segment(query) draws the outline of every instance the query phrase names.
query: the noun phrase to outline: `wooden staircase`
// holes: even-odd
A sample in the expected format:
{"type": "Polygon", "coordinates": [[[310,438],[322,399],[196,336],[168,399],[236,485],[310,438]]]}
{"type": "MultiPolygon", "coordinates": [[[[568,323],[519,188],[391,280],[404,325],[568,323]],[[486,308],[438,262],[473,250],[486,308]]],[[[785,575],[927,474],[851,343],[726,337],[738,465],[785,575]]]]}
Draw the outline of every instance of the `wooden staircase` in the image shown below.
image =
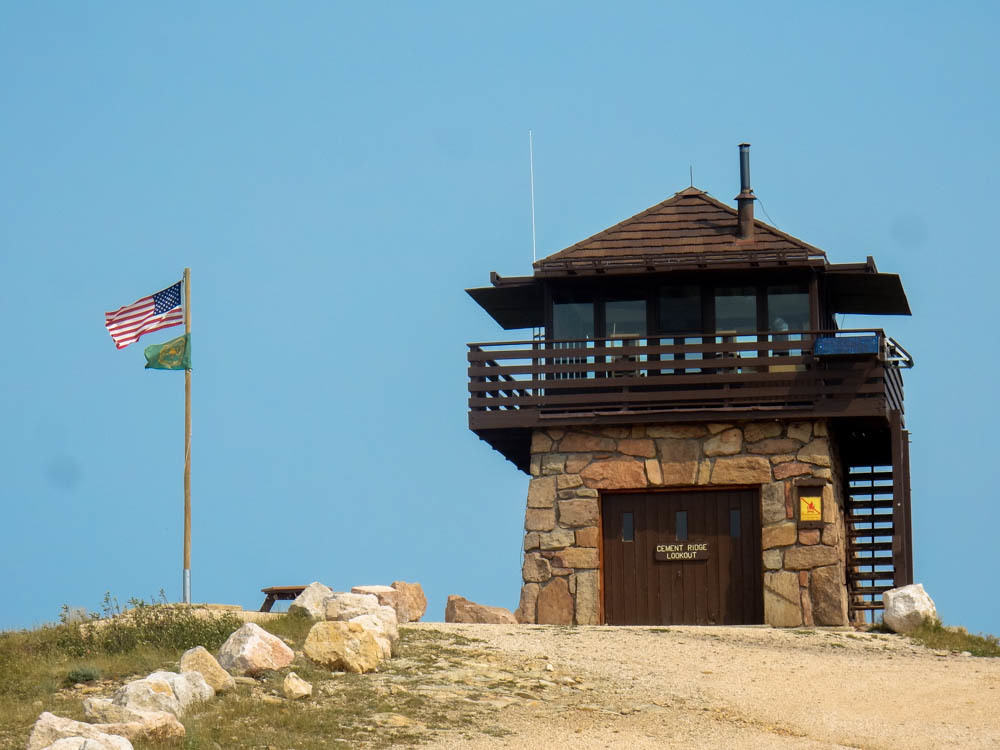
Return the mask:
{"type": "Polygon", "coordinates": [[[846,480],[847,583],[852,621],[873,620],[875,611],[883,609],[882,594],[892,588],[912,583],[912,565],[908,440],[908,432],[897,426],[891,431],[892,439],[891,453],[893,465],[849,465],[846,480]]]}

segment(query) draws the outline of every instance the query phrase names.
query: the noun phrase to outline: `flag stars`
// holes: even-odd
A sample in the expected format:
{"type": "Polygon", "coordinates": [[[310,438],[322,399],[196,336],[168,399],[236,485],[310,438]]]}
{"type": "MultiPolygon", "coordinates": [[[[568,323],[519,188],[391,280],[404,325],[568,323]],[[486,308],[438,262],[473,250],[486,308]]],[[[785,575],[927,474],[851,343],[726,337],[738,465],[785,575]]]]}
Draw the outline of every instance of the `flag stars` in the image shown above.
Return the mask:
{"type": "Polygon", "coordinates": [[[180,305],[181,304],[180,281],[178,283],[153,295],[154,303],[154,314],[160,314],[180,305]]]}

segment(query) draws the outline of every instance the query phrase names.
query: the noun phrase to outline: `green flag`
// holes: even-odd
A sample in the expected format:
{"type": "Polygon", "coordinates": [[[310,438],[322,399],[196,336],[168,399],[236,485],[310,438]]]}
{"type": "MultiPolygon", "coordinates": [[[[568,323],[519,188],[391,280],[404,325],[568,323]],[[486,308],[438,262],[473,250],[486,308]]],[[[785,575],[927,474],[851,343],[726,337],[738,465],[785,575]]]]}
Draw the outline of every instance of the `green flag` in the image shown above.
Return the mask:
{"type": "Polygon", "coordinates": [[[191,370],[191,354],[190,333],[158,345],[152,345],[145,348],[144,352],[147,362],[145,369],[182,370],[191,370]]]}

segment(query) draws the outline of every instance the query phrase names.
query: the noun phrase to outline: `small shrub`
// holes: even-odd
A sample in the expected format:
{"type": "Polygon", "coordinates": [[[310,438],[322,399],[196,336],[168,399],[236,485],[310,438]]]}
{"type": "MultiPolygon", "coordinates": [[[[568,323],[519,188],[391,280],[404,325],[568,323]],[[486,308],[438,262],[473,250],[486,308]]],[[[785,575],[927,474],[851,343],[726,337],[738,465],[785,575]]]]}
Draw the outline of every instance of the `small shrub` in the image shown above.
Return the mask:
{"type": "Polygon", "coordinates": [[[92,682],[100,679],[101,675],[100,671],[96,667],[90,666],[81,666],[71,669],[67,675],[66,681],[68,684],[85,683],[92,682]]]}

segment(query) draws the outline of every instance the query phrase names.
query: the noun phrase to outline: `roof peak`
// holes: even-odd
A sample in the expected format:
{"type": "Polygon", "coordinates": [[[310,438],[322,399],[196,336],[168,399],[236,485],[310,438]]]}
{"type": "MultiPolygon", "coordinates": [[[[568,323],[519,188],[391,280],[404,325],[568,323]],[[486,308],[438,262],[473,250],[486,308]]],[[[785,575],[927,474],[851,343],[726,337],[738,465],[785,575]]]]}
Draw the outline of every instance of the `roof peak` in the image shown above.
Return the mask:
{"type": "Polygon", "coordinates": [[[726,264],[747,254],[780,257],[784,263],[795,259],[805,262],[825,263],[825,252],[758,220],[753,221],[757,231],[752,240],[738,237],[738,211],[692,185],[659,203],[560,251],[534,262],[535,274],[557,272],[570,266],[592,268],[610,264],[646,268],[664,262],[674,263],[697,256],[699,265],[726,264]]]}

